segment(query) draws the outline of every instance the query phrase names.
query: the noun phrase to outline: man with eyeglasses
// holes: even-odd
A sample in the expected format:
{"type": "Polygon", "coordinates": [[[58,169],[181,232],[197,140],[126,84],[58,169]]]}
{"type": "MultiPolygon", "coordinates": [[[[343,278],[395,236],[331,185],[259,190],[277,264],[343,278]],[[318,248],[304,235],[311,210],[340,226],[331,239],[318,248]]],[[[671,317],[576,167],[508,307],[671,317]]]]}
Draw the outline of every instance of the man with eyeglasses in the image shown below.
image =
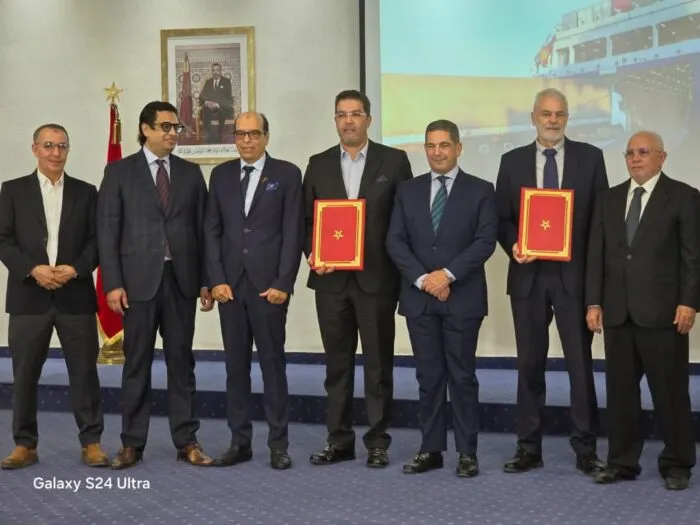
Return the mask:
{"type": "Polygon", "coordinates": [[[689,332],[693,327],[700,300],[700,195],[697,189],[667,176],[661,169],[667,157],[661,137],[654,132],[644,131],[631,136],[624,154],[630,179],[602,193],[597,200],[591,227],[586,279],[587,324],[592,333],[603,333],[605,348],[609,447],[607,468],[595,476],[595,482],[602,484],[635,479],[641,471],[639,460],[643,446],[642,410],[640,396],[640,380],[645,374],[664,445],[658,459],[658,469],[668,490],[682,490],[688,488],[690,473],[696,461],[695,435],[689,395],[689,332]]]}
{"type": "Polygon", "coordinates": [[[109,307],[124,317],[124,349],[125,361],[122,378],[122,446],[112,464],[113,469],[127,469],[141,461],[147,438],[151,400],[151,372],[156,334],[160,331],[167,370],[169,419],[172,439],[179,459],[197,466],[208,466],[213,462],[203,451],[196,438],[199,422],[195,414],[195,362],[192,350],[197,298],[205,312],[214,307],[207,283],[203,258],[204,246],[203,224],[207,195],[206,184],[199,166],[171,154],[184,127],[179,121],[176,108],[169,103],[156,101],[146,105],[140,114],[138,140],[142,148],[136,153],[106,166],[98,200],[98,242],[103,281],[109,307]]]}
{"type": "Polygon", "coordinates": [[[32,174],[4,182],[0,190],[0,259],[8,269],[6,310],[9,315],[9,345],[14,373],[12,430],[16,448],[0,464],[2,469],[19,469],[38,462],[37,392],[39,380],[49,349],[52,332],[56,329],[68,370],[69,388],[82,451],[82,463],[92,467],[109,466],[108,455],[101,449],[100,440],[104,429],[100,389],[96,363],[99,345],[95,316],[97,301],[92,275],[98,263],[95,217],[97,194],[95,186],[69,176],[64,170],[70,149],[67,129],[57,124],[45,124],[33,133],[32,151],[37,159],[37,168],[32,174]]]}
{"type": "Polygon", "coordinates": [[[301,170],[291,163],[271,157],[265,150],[269,140],[269,123],[264,114],[249,112],[240,115],[235,122],[235,143],[241,158],[221,164],[212,170],[205,226],[206,255],[209,280],[214,299],[218,302],[226,361],[227,380],[226,385],[228,427],[231,431],[231,444],[227,451],[215,462],[215,466],[230,466],[252,459],[251,388],[250,371],[253,341],[257,351],[264,384],[263,402],[269,429],[270,466],[278,470],[287,470],[293,465],[288,451],[289,400],[284,346],[287,314],[301,260],[304,230],[301,170]]]}
{"type": "Polygon", "coordinates": [[[335,121],[340,143],[310,158],[304,179],[305,216],[306,220],[305,253],[310,262],[315,199],[353,199],[362,198],[366,200],[364,267],[362,271],[337,271],[332,267],[323,267],[310,272],[307,286],[315,291],[317,316],[326,358],[327,424],[327,446],[321,451],[310,456],[313,465],[327,465],[355,459],[355,433],[353,427],[353,403],[355,360],[359,332],[364,358],[365,399],[369,428],[362,439],[368,451],[367,466],[381,469],[389,464],[388,449],[392,440],[387,431],[393,397],[393,366],[395,327],[395,314],[398,298],[400,275],[389,256],[385,244],[397,186],[412,177],[411,165],[405,152],[376,143],[368,139],[368,129],[371,123],[370,102],[366,95],[355,90],[346,90],[335,97],[335,121]]]}
{"type": "Polygon", "coordinates": [[[531,117],[537,133],[536,140],[530,144],[511,150],[502,156],[496,184],[496,195],[499,213],[499,243],[510,259],[507,280],[507,293],[510,297],[515,331],[518,371],[516,422],[517,444],[514,456],[504,464],[504,472],[519,473],[542,467],[542,429],[546,392],[545,372],[549,345],[549,328],[555,318],[568,373],[570,386],[572,431],[570,443],[576,455],[576,468],[590,475],[605,467],[596,454],[596,436],[599,424],[597,403],[592,366],[592,335],[586,327],[584,296],[585,266],[590,219],[596,195],[609,187],[602,150],[593,145],[568,139],[565,135],[569,115],[566,95],[550,87],[536,95],[531,117]],[[534,257],[521,255],[518,250],[518,230],[522,187],[553,189],[572,189],[574,193],[571,260],[567,262],[538,260],[534,257]]]}

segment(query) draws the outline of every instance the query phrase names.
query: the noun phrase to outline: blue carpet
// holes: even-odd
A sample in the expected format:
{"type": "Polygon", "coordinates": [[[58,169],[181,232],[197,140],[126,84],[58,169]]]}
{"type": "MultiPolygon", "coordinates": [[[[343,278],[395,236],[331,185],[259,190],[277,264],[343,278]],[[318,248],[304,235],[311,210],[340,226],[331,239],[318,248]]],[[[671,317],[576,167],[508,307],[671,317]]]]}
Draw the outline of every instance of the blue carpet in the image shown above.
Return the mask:
{"type": "MultiPolygon", "coordinates": [[[[477,373],[480,383],[480,423],[482,431],[514,433],[515,406],[518,374],[514,370],[480,369],[477,373]]],[[[324,423],[325,417],[324,365],[316,364],[291,364],[286,367],[291,398],[290,407],[291,421],[303,423],[324,423]]],[[[225,418],[225,367],[223,362],[197,362],[198,415],[208,418],[225,418]]],[[[547,371],[547,408],[545,416],[545,434],[566,436],[569,431],[569,393],[568,376],[565,372],[547,371]]],[[[47,359],[40,381],[39,404],[41,411],[71,411],[66,364],[63,359],[47,359]]],[[[392,421],[395,427],[417,428],[417,405],[418,389],[414,368],[396,367],[394,371],[395,399],[392,421]]],[[[106,413],[120,413],[120,389],[122,366],[98,365],[105,409],[106,413]]],[[[153,400],[153,415],[167,415],[167,400],[166,391],[167,379],[164,361],[154,361],[152,370],[153,400]]],[[[0,358],[0,409],[11,409],[11,386],[13,382],[10,358],[0,358]]],[[[262,376],[258,363],[252,363],[253,418],[263,420],[262,397],[262,376]]],[[[355,376],[355,397],[354,410],[357,424],[365,424],[363,367],[357,365],[355,376]]],[[[652,411],[652,403],[645,381],[641,390],[644,410],[645,432],[648,437],[658,438],[652,411]]],[[[696,424],[697,439],[700,440],[700,376],[690,376],[691,396],[696,424]]],[[[595,379],[599,406],[605,407],[605,373],[596,372],[595,379]]],[[[601,412],[604,426],[606,413],[604,407],[601,412]]]]}
{"type": "MultiPolygon", "coordinates": [[[[459,479],[454,476],[455,457],[451,441],[444,470],[409,477],[400,473],[400,465],[414,454],[421,438],[416,430],[392,430],[391,467],[378,471],[363,467],[364,453],[358,449],[358,460],[329,467],[314,467],[308,463],[308,455],[322,445],[325,435],[324,426],[293,424],[290,429],[290,452],[295,462],[293,470],[280,472],[268,468],[265,424],[254,424],[254,457],[251,463],[224,469],[198,468],[176,462],[166,419],[153,417],[143,464],[125,472],[86,468],[80,464],[75,424],[70,414],[41,412],[40,417],[40,464],[17,472],[0,471],[0,524],[5,525],[105,524],[206,525],[230,524],[251,525],[449,525],[598,525],[680,525],[698,523],[700,514],[700,490],[694,482],[686,492],[668,492],[654,467],[661,444],[649,442],[642,457],[643,473],[637,481],[611,486],[599,486],[573,468],[574,457],[565,438],[546,438],[544,445],[545,468],[525,474],[511,476],[500,471],[503,462],[513,452],[513,437],[500,434],[481,434],[479,454],[482,475],[474,479],[459,479]],[[34,479],[57,479],[83,482],[78,492],[34,489],[34,479]],[[119,480],[128,478],[149,483],[149,489],[117,489],[119,480]],[[87,489],[88,477],[111,480],[112,488],[87,489]]],[[[222,420],[204,420],[198,437],[209,454],[220,454],[228,444],[229,432],[222,420]]],[[[117,416],[107,416],[103,445],[111,455],[117,450],[120,421],[117,416]]],[[[10,412],[0,410],[0,455],[11,449],[10,412]]],[[[604,457],[607,443],[601,439],[599,451],[604,457]]]]}

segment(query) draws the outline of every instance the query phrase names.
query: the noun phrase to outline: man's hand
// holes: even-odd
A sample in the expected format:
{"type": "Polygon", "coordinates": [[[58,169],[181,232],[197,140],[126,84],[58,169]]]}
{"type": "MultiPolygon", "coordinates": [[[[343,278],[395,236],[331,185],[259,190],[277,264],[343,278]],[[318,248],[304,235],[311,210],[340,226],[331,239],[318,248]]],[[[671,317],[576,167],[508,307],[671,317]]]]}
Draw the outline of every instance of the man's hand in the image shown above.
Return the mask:
{"type": "Polygon", "coordinates": [[[426,276],[423,282],[423,290],[437,297],[444,289],[448,288],[451,282],[446,272],[441,269],[432,272],[426,276]]]}
{"type": "Polygon", "coordinates": [[[603,316],[603,312],[601,308],[597,306],[593,306],[588,308],[586,316],[586,322],[589,330],[595,333],[601,334],[602,330],[603,316]]]}
{"type": "Polygon", "coordinates": [[[694,324],[696,314],[696,310],[694,308],[678,304],[673,324],[677,326],[677,331],[681,334],[687,334],[692,328],[694,324]]]}
{"type": "Polygon", "coordinates": [[[234,299],[234,295],[230,286],[226,284],[221,284],[214,287],[211,292],[213,299],[222,304],[226,303],[234,299]]]}
{"type": "Polygon", "coordinates": [[[46,265],[38,265],[31,270],[30,274],[40,286],[48,290],[54,290],[62,286],[63,282],[60,281],[55,272],[53,267],[46,265]]]}
{"type": "Polygon", "coordinates": [[[318,268],[313,268],[314,263],[313,262],[313,254],[310,254],[307,260],[308,266],[319,275],[323,275],[332,273],[335,271],[335,267],[330,267],[323,264],[318,268]]]}
{"type": "Polygon", "coordinates": [[[214,306],[214,302],[212,296],[212,294],[207,287],[202,287],[200,290],[200,300],[201,306],[200,310],[204,312],[208,312],[212,310],[214,306]]]}
{"type": "Polygon", "coordinates": [[[123,315],[129,307],[128,303],[127,294],[124,288],[119,288],[109,291],[106,297],[109,308],[116,313],[123,315]]]}
{"type": "Polygon", "coordinates": [[[282,304],[286,301],[288,297],[288,293],[274,288],[270,288],[259,295],[266,298],[270,304],[278,305],[282,304]]]}
{"type": "Polygon", "coordinates": [[[512,250],[513,257],[517,263],[522,264],[527,264],[532,262],[536,260],[536,256],[524,256],[520,255],[519,249],[517,243],[513,245],[512,250]]]}
{"type": "Polygon", "coordinates": [[[435,296],[439,301],[444,302],[446,301],[449,296],[450,292],[450,290],[449,286],[440,291],[435,296]]]}
{"type": "Polygon", "coordinates": [[[73,266],[67,265],[59,265],[53,269],[55,277],[60,283],[62,285],[66,284],[70,280],[77,276],[77,272],[73,266]]]}

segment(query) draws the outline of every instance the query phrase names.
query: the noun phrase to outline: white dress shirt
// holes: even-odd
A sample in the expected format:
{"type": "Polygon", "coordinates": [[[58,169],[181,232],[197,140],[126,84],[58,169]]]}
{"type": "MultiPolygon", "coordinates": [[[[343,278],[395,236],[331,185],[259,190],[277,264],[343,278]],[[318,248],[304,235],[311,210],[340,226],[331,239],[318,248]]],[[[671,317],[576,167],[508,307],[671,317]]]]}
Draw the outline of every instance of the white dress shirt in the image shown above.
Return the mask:
{"type": "MultiPolygon", "coordinates": [[[[537,141],[536,142],[536,147],[537,151],[536,158],[536,183],[538,188],[543,188],[544,182],[544,168],[546,161],[546,157],[544,154],[545,149],[549,149],[551,148],[546,148],[537,141]]],[[[564,171],[564,155],[565,157],[564,139],[563,139],[551,149],[555,149],[557,152],[554,158],[557,166],[558,182],[560,189],[562,183],[564,171]]]]}
{"type": "Polygon", "coordinates": [[[660,172],[648,179],[643,185],[639,185],[634,179],[630,179],[629,191],[627,197],[625,213],[625,218],[626,218],[629,210],[635,189],[642,186],[646,191],[642,194],[641,201],[641,205],[640,220],[643,215],[644,211],[652,192],[658,181],[660,172]]]}
{"type": "Polygon", "coordinates": [[[355,159],[352,159],[350,154],[340,145],[341,153],[341,167],[343,179],[348,199],[357,199],[359,195],[359,191],[362,177],[364,170],[369,141],[367,141],[360,151],[355,159]]]}
{"type": "Polygon", "coordinates": [[[37,175],[40,186],[47,229],[47,240],[46,247],[50,265],[55,267],[56,263],[58,250],[59,232],[62,209],[64,178],[63,173],[60,178],[54,183],[37,169],[37,175]]]}

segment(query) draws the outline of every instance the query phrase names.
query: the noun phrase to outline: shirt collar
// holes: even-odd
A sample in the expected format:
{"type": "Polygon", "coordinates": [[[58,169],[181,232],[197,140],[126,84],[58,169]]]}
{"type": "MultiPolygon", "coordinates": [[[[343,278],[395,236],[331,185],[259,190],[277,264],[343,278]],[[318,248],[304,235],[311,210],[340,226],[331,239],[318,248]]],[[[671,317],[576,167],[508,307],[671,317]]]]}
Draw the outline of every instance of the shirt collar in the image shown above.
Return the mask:
{"type": "Polygon", "coordinates": [[[37,176],[39,181],[40,187],[46,188],[55,187],[64,187],[64,178],[65,180],[64,174],[65,172],[61,173],[61,175],[55,184],[52,184],[50,179],[46,176],[37,168],[37,176]]]}
{"type": "MultiPolygon", "coordinates": [[[[360,150],[360,151],[356,160],[360,158],[366,159],[367,152],[369,143],[369,140],[367,140],[364,145],[360,150]]],[[[340,147],[341,153],[341,159],[343,159],[347,157],[348,157],[349,159],[350,155],[343,147],[341,143],[340,147]]]]}
{"type": "Polygon", "coordinates": [[[630,178],[629,193],[632,194],[636,188],[640,187],[644,188],[646,193],[649,194],[652,192],[659,179],[660,172],[653,176],[642,185],[638,184],[634,179],[630,178]]]}
{"type": "MultiPolygon", "coordinates": [[[[459,171],[459,165],[456,165],[453,169],[443,175],[449,179],[455,179],[459,171]]],[[[432,171],[430,172],[431,176],[431,180],[436,180],[441,174],[436,173],[432,171]]]]}
{"type": "Polygon", "coordinates": [[[565,139],[563,138],[552,148],[547,148],[540,143],[539,141],[535,140],[537,150],[539,154],[541,154],[547,149],[555,149],[557,153],[560,153],[564,148],[565,139]]]}
{"type": "Polygon", "coordinates": [[[245,166],[252,166],[258,171],[262,172],[266,159],[267,154],[265,152],[262,157],[257,160],[253,163],[248,163],[244,161],[242,158],[240,162],[241,172],[245,166]]]}
{"type": "MultiPolygon", "coordinates": [[[[156,161],[161,159],[150,150],[144,145],[143,147],[143,151],[146,157],[149,166],[155,163],[156,161]]],[[[169,154],[162,158],[165,162],[165,166],[169,166],[170,162],[170,156],[169,154]]]]}

